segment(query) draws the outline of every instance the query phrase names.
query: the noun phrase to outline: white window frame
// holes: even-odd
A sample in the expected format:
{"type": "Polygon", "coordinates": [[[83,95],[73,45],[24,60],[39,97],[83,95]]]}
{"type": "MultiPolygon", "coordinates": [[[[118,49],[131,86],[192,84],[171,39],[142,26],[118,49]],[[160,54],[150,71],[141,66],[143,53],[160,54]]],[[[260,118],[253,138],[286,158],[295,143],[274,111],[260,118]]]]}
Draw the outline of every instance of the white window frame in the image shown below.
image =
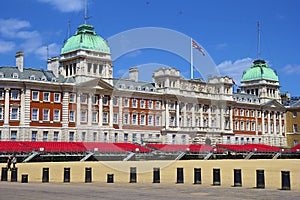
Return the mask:
{"type": "Polygon", "coordinates": [[[69,103],[75,103],[76,101],[76,94],[74,93],[70,93],[69,98],[69,103]]]}
{"type": "Polygon", "coordinates": [[[132,99],[132,108],[137,108],[137,99],[132,99]]]}
{"type": "Polygon", "coordinates": [[[148,109],[153,109],[153,101],[152,100],[148,100],[148,109]]]}
{"type": "Polygon", "coordinates": [[[58,122],[60,121],[60,110],[58,109],[54,109],[53,112],[53,121],[58,122]]]}
{"type": "Polygon", "coordinates": [[[157,110],[161,109],[161,102],[160,101],[156,101],[155,103],[155,107],[157,110]]]}
{"type": "Polygon", "coordinates": [[[76,117],[75,114],[76,113],[75,110],[70,110],[69,113],[69,121],[71,122],[75,122],[76,117]],[[74,114],[71,114],[72,113],[74,114]]]}
{"type": "Polygon", "coordinates": [[[59,93],[54,93],[54,102],[56,103],[60,103],[61,101],[61,94],[59,93]],[[58,100],[57,98],[58,96],[58,100]]]}
{"type": "Polygon", "coordinates": [[[113,113],[113,124],[118,124],[118,113],[113,113]]]}
{"type": "Polygon", "coordinates": [[[132,115],[132,123],[130,124],[134,125],[138,125],[138,114],[134,113],[132,115]]]}
{"type": "Polygon", "coordinates": [[[145,106],[145,100],[140,100],[140,108],[143,108],[144,110],[145,106]]]}
{"type": "Polygon", "coordinates": [[[43,109],[43,121],[50,121],[50,115],[49,117],[50,113],[50,109],[43,109]],[[45,118],[46,115],[47,118],[45,118]]]}
{"type": "Polygon", "coordinates": [[[108,97],[103,97],[102,102],[103,100],[103,105],[106,106],[108,106],[108,97]]]}
{"type": "Polygon", "coordinates": [[[43,131],[43,140],[42,138],[43,142],[47,142],[48,140],[49,131],[43,131]]]}
{"type": "Polygon", "coordinates": [[[98,95],[93,95],[92,98],[92,104],[94,105],[98,105],[99,97],[98,95]]]}
{"type": "Polygon", "coordinates": [[[81,96],[80,94],[80,103],[83,104],[87,104],[87,95],[86,94],[82,94],[81,96]]]}
{"type": "Polygon", "coordinates": [[[161,126],[161,117],[162,116],[159,115],[155,116],[155,126],[161,126]]]}
{"type": "Polygon", "coordinates": [[[46,102],[50,102],[50,92],[43,92],[43,101],[46,102]],[[44,96],[47,94],[49,96],[44,96]],[[48,98],[45,98],[46,97],[48,98]]]}
{"type": "Polygon", "coordinates": [[[140,114],[140,125],[146,125],[146,115],[144,114],[140,114]]]}
{"type": "Polygon", "coordinates": [[[92,114],[92,123],[98,123],[98,111],[93,111],[92,114]]]}
{"type": "Polygon", "coordinates": [[[87,122],[87,110],[81,110],[81,111],[80,115],[81,113],[80,118],[80,122],[85,123],[87,122]]]}
{"type": "Polygon", "coordinates": [[[124,107],[129,107],[129,99],[128,98],[124,98],[124,107]]]}
{"type": "Polygon", "coordinates": [[[124,113],[124,124],[126,125],[130,124],[130,114],[128,113],[124,113]]]}
{"type": "Polygon", "coordinates": [[[31,120],[34,121],[38,121],[39,119],[39,109],[37,108],[32,108],[31,116],[31,120]],[[36,111],[36,117],[33,116],[35,116],[34,113],[35,109],[36,111]]]}
{"type": "Polygon", "coordinates": [[[39,91],[32,91],[32,101],[39,101],[39,91]],[[36,98],[34,98],[34,97],[36,93],[36,98]]]}
{"type": "Polygon", "coordinates": [[[103,112],[103,117],[102,120],[103,118],[103,123],[108,123],[108,112],[103,112]]]}
{"type": "Polygon", "coordinates": [[[11,100],[20,100],[20,91],[18,90],[11,90],[11,100]],[[16,95],[18,96],[15,96],[16,95]]]}
{"type": "Polygon", "coordinates": [[[113,106],[116,106],[114,107],[118,106],[119,98],[117,97],[113,97],[113,106]]]}
{"type": "Polygon", "coordinates": [[[0,120],[3,120],[3,112],[4,110],[2,106],[0,106],[0,120]]]}
{"type": "Polygon", "coordinates": [[[148,124],[148,126],[153,126],[153,115],[148,115],[148,120],[147,118],[148,124]]]}
{"type": "Polygon", "coordinates": [[[10,110],[10,120],[19,120],[19,108],[17,107],[11,107],[10,110]],[[13,113],[13,111],[15,111],[16,109],[16,113],[13,113]]]}

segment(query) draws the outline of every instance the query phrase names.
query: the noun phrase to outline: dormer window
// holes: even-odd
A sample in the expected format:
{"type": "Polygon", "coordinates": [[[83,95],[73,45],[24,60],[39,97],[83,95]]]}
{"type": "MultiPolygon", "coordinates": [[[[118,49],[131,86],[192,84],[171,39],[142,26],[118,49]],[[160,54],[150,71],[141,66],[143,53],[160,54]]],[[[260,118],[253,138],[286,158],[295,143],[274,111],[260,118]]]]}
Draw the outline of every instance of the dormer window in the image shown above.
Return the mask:
{"type": "Polygon", "coordinates": [[[30,80],[35,80],[36,79],[34,75],[31,75],[30,78],[30,80]]]}
{"type": "Polygon", "coordinates": [[[17,78],[19,77],[18,74],[19,73],[13,73],[12,77],[16,79],[17,78]]]}
{"type": "Polygon", "coordinates": [[[4,78],[4,75],[1,71],[0,74],[0,78],[4,78]]]}
{"type": "Polygon", "coordinates": [[[41,79],[42,81],[46,81],[46,77],[44,75],[41,79]]]}
{"type": "Polygon", "coordinates": [[[52,82],[56,82],[57,80],[54,76],[52,79],[52,82]]]}

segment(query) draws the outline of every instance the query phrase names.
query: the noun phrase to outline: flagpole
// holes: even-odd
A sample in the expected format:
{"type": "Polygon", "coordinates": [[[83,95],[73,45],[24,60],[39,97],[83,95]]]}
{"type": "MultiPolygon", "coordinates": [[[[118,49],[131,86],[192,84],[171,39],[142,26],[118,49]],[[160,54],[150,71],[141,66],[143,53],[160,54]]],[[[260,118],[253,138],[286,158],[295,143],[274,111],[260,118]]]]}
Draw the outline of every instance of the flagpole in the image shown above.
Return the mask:
{"type": "Polygon", "coordinates": [[[190,69],[191,79],[193,79],[193,51],[192,38],[190,40],[190,50],[191,54],[190,57],[191,55],[190,60],[190,69]]]}

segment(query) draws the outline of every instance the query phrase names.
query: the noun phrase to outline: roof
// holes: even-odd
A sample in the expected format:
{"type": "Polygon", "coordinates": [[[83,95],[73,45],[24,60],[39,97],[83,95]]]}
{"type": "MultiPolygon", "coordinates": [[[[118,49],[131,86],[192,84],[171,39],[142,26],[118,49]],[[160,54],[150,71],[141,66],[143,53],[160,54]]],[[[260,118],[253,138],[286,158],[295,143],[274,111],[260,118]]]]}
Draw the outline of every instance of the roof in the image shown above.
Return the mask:
{"type": "Polygon", "coordinates": [[[252,67],[248,69],[243,73],[241,82],[251,81],[256,80],[260,80],[264,79],[274,81],[279,81],[277,73],[272,69],[268,67],[265,61],[263,60],[256,60],[255,62],[254,60],[252,67]]]}
{"type": "Polygon", "coordinates": [[[96,33],[93,26],[91,25],[86,24],[82,24],[76,29],[78,29],[76,33],[65,42],[61,50],[61,54],[67,53],[70,52],[81,49],[96,51],[98,52],[110,54],[110,49],[108,45],[104,39],[98,35],[96,33]]]}
{"type": "Polygon", "coordinates": [[[120,89],[135,90],[140,91],[155,92],[155,84],[150,82],[135,81],[127,79],[119,79],[115,78],[114,80],[113,78],[113,84],[116,89],[120,89]]]}

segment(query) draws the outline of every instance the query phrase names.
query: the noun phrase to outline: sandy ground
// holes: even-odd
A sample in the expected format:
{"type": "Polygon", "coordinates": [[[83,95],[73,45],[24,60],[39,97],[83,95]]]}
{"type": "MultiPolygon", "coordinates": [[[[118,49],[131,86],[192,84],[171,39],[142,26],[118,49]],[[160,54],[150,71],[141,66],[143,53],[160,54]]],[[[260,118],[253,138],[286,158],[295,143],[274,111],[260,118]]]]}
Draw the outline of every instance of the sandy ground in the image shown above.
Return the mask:
{"type": "MultiPolygon", "coordinates": [[[[85,168],[89,166],[92,170],[92,185],[103,184],[107,187],[107,174],[114,174],[114,185],[118,185],[131,188],[129,181],[130,167],[136,167],[137,173],[137,183],[133,183],[134,187],[143,187],[143,185],[149,185],[154,188],[164,186],[168,188],[197,188],[199,187],[194,185],[194,168],[201,168],[201,175],[202,183],[199,188],[208,188],[218,191],[238,191],[242,190],[251,191],[256,187],[256,170],[260,169],[264,170],[265,180],[265,190],[269,189],[273,191],[279,192],[278,189],[281,189],[281,170],[290,171],[291,191],[300,191],[300,160],[225,160],[171,161],[122,161],[100,162],[78,162],[34,163],[18,163],[18,183],[10,183],[10,171],[8,175],[8,182],[1,182],[1,191],[5,186],[9,188],[11,184],[20,184],[22,175],[27,173],[29,183],[20,185],[27,185],[38,184],[34,186],[46,187],[45,184],[51,187],[62,184],[63,187],[68,187],[63,184],[64,168],[70,168],[70,179],[71,185],[81,184],[85,182],[85,168]],[[234,180],[234,169],[241,169],[242,173],[242,188],[233,188],[234,180]],[[212,186],[213,180],[213,171],[214,167],[220,169],[221,186],[212,186]],[[184,180],[184,184],[176,184],[177,176],[177,168],[183,168],[184,180]],[[160,183],[153,184],[153,168],[160,168],[160,183]],[[43,168],[49,168],[49,183],[42,183],[42,174],[43,168]]],[[[5,167],[5,164],[1,164],[0,167],[5,167]]],[[[26,186],[22,186],[26,190],[26,186]]]]}

